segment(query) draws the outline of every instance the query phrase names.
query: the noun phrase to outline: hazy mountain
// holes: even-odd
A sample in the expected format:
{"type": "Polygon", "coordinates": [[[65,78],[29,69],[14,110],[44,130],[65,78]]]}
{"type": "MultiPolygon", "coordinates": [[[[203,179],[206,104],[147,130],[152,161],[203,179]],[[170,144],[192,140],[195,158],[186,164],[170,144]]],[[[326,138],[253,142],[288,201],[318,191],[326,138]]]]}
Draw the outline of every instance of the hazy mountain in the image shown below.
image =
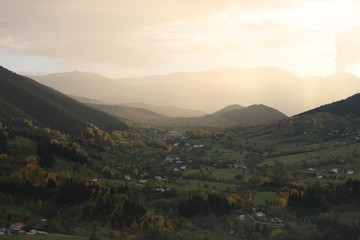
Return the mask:
{"type": "Polygon", "coordinates": [[[239,105],[231,105],[220,110],[212,114],[200,117],[186,118],[174,118],[162,123],[164,125],[180,127],[241,127],[250,126],[267,123],[288,118],[286,115],[277,110],[264,105],[253,105],[246,107],[242,107],[239,105]]]}
{"type": "Polygon", "coordinates": [[[118,117],[125,118],[129,120],[131,120],[137,123],[146,124],[157,125],[157,123],[168,120],[170,118],[169,117],[150,111],[145,109],[139,108],[129,107],[116,105],[96,104],[92,104],[90,103],[86,105],[88,105],[92,107],[110,114],[114,115],[118,117]]]}
{"type": "Polygon", "coordinates": [[[80,131],[85,129],[88,124],[93,123],[99,127],[107,130],[127,128],[124,122],[114,117],[94,109],[79,102],[55,90],[40,84],[29,78],[18,75],[0,66],[0,102],[2,106],[0,110],[0,118],[3,121],[12,121],[17,118],[21,121],[24,117],[54,129],[69,133],[80,133],[80,131]]]}
{"type": "Polygon", "coordinates": [[[305,112],[299,115],[313,114],[316,113],[320,113],[324,112],[334,114],[340,116],[353,116],[357,117],[360,116],[360,93],[354,95],[343,100],[338,101],[328,104],[319,107],[305,112]]]}
{"type": "Polygon", "coordinates": [[[192,109],[188,109],[171,106],[156,106],[148,104],[142,103],[126,103],[121,105],[135,108],[139,108],[148,110],[165,116],[172,117],[196,117],[206,115],[207,113],[200,110],[192,109]]]}
{"type": "Polygon", "coordinates": [[[236,109],[224,112],[220,115],[216,117],[218,117],[226,119],[232,122],[236,125],[247,126],[261,124],[279,120],[286,119],[287,117],[286,115],[277,110],[261,104],[257,105],[252,105],[244,108],[236,109]]]}
{"type": "Polygon", "coordinates": [[[264,103],[290,115],[296,114],[326,103],[351,95],[360,90],[360,79],[353,75],[349,74],[343,74],[333,75],[325,78],[321,77],[317,77],[303,78],[277,68],[267,68],[235,69],[228,68],[192,73],[175,73],[164,76],[153,76],[129,80],[119,80],[122,85],[128,89],[127,93],[136,92],[135,97],[143,102],[155,104],[160,104],[165,101],[170,105],[189,107],[205,110],[211,112],[224,106],[238,102],[245,105],[250,105],[257,102],[264,103]]]}
{"type": "Polygon", "coordinates": [[[105,103],[99,100],[85,97],[74,96],[72,95],[67,95],[70,97],[78,101],[83,103],[96,104],[105,104],[105,103]]]}
{"type": "Polygon", "coordinates": [[[227,106],[220,110],[215,112],[216,113],[211,114],[214,116],[220,116],[227,112],[240,109],[245,108],[242,106],[237,104],[233,104],[228,106],[227,106]]]}
{"type": "MultiPolygon", "coordinates": [[[[78,72],[53,74],[40,77],[34,75],[35,79],[62,92],[73,95],[97,99],[101,101],[116,104],[131,102],[142,102],[153,105],[160,106],[166,105],[171,106],[179,106],[190,109],[200,109],[207,112],[213,112],[220,108],[237,102],[246,105],[250,105],[254,103],[262,103],[272,106],[290,116],[348,96],[360,91],[360,80],[357,76],[347,73],[334,75],[326,77],[300,77],[277,68],[266,68],[236,69],[231,68],[217,69],[203,72],[185,73],[176,73],[160,76],[151,76],[139,78],[113,80],[96,74],[82,73],[78,72]]],[[[172,113],[160,112],[154,109],[145,108],[168,116],[180,116],[172,113]]]]}
{"type": "MultiPolygon", "coordinates": [[[[42,84],[46,85],[68,95],[79,97],[82,97],[100,100],[100,102],[106,102],[106,97],[113,92],[117,92],[118,88],[117,84],[111,79],[96,73],[74,71],[74,72],[55,73],[47,75],[37,76],[28,76],[42,84]]],[[[120,92],[117,93],[120,94],[120,92]]]]}

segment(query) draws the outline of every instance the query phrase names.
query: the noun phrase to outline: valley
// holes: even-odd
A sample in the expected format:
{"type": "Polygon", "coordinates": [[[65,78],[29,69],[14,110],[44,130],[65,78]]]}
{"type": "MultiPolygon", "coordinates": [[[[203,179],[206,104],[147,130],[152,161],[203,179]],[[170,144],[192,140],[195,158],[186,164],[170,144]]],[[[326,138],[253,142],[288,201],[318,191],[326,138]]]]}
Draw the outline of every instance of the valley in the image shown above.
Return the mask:
{"type": "MultiPolygon", "coordinates": [[[[253,124],[224,125],[218,126],[204,124],[205,117],[194,117],[204,125],[178,124],[164,124],[163,120],[174,122],[173,118],[153,113],[145,116],[154,116],[151,126],[148,121],[135,122],[125,118],[126,108],[115,107],[118,114],[110,115],[115,109],[105,110],[96,103],[85,105],[58,92],[5,69],[0,69],[1,92],[0,131],[0,231],[4,239],[199,239],[355,239],[359,236],[360,160],[360,121],[358,112],[359,94],[291,117],[280,114],[280,118],[258,122],[259,116],[251,117],[238,113],[250,107],[234,105],[209,115],[214,119],[225,115],[240,122],[248,119],[253,124]],[[56,124],[50,119],[57,119],[56,124]]],[[[253,105],[262,108],[269,109],[263,105],[253,105]]],[[[137,109],[142,113],[147,110],[137,109]]]]}

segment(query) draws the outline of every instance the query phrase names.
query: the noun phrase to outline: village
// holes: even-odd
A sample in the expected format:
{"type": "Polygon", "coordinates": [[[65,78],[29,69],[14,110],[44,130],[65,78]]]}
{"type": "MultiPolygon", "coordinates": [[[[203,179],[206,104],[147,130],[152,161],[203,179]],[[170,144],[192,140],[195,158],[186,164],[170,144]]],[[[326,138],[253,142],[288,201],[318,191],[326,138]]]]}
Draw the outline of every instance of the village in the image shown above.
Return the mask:
{"type": "MultiPolygon", "coordinates": [[[[48,232],[34,229],[29,229],[28,231],[26,226],[25,223],[21,222],[14,222],[16,223],[11,223],[9,227],[0,227],[0,236],[11,235],[42,235],[40,236],[48,235],[48,232]]],[[[45,222],[48,220],[46,219],[40,219],[41,222],[45,222]]]]}

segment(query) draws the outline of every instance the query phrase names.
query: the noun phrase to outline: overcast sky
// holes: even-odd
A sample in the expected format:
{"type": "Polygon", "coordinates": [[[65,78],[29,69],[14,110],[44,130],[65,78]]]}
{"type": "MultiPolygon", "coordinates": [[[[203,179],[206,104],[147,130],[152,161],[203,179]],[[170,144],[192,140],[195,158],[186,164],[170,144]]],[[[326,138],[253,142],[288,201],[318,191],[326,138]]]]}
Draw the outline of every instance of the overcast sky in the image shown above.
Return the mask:
{"type": "Polygon", "coordinates": [[[201,71],[215,68],[230,67],[245,68],[249,67],[274,66],[293,72],[299,76],[326,75],[346,71],[360,75],[360,0],[63,0],[59,1],[45,0],[0,0],[0,65],[21,73],[40,74],[75,70],[95,72],[114,78],[123,77],[131,77],[182,71],[201,71]]]}

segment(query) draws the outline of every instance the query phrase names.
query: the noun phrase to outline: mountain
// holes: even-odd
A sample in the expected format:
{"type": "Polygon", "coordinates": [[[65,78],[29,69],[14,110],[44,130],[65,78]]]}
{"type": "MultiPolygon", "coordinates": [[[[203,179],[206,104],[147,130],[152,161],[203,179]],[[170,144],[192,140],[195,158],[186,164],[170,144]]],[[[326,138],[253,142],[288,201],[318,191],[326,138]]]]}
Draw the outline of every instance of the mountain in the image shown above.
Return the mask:
{"type": "Polygon", "coordinates": [[[105,104],[105,103],[99,100],[85,97],[81,97],[72,95],[67,95],[70,97],[82,103],[91,104],[105,104]]]}
{"type": "MultiPolygon", "coordinates": [[[[300,77],[281,69],[270,67],[242,69],[230,68],[216,69],[202,72],[174,73],[166,75],[159,75],[128,79],[121,79],[113,80],[97,74],[77,72],[52,74],[44,76],[33,76],[34,79],[44,84],[67,94],[96,99],[107,103],[118,104],[130,102],[141,102],[157,106],[168,105],[191,109],[200,109],[206,112],[213,112],[224,106],[239,102],[245,105],[250,105],[256,102],[265,103],[289,115],[294,115],[330,102],[347,97],[360,91],[360,80],[357,76],[346,73],[333,75],[325,77],[300,77]]],[[[200,116],[160,111],[153,109],[131,105],[135,107],[144,108],[168,116],[200,116]]]]}
{"type": "Polygon", "coordinates": [[[38,76],[34,75],[29,77],[44,85],[48,86],[68,95],[87,98],[96,99],[100,100],[100,102],[109,102],[106,99],[108,95],[115,94],[119,94],[117,84],[111,79],[96,73],[83,72],[77,71],[72,72],[54,73],[53,74],[38,76]]]}
{"type": "Polygon", "coordinates": [[[354,95],[343,100],[338,101],[328,104],[319,107],[305,112],[299,115],[301,115],[320,113],[325,112],[337,115],[338,116],[352,116],[356,117],[360,116],[360,93],[354,95]]]}
{"type": "Polygon", "coordinates": [[[136,108],[146,109],[146,110],[150,111],[169,117],[197,117],[206,115],[207,113],[200,110],[192,109],[188,109],[171,106],[156,106],[148,104],[142,103],[126,103],[120,105],[136,108]]]}
{"type": "Polygon", "coordinates": [[[235,125],[244,126],[256,125],[270,122],[285,119],[288,117],[279,111],[270,107],[260,104],[258,105],[253,105],[246,107],[223,112],[222,114],[217,116],[221,118],[226,119],[234,123],[235,125]]]}
{"type": "Polygon", "coordinates": [[[216,113],[211,114],[214,116],[219,116],[223,115],[223,114],[231,111],[241,109],[245,107],[242,106],[237,104],[233,104],[228,106],[220,110],[215,112],[216,113]]]}
{"type": "Polygon", "coordinates": [[[243,127],[250,126],[267,123],[288,118],[286,115],[277,110],[264,105],[252,105],[247,107],[243,107],[239,105],[231,105],[211,114],[202,117],[184,118],[173,118],[161,123],[166,126],[181,127],[243,127]]]}
{"type": "Polygon", "coordinates": [[[0,113],[0,119],[3,121],[11,121],[15,119],[22,119],[25,117],[38,123],[49,127],[53,129],[62,131],[66,133],[75,134],[83,130],[91,123],[105,130],[122,129],[128,128],[124,122],[114,117],[94,109],[79,102],[55,90],[40,84],[32,79],[18,75],[0,66],[0,102],[1,106],[0,113]]]}
{"type": "Polygon", "coordinates": [[[169,119],[169,117],[141,108],[129,107],[116,105],[96,104],[95,104],[90,103],[86,104],[94,108],[113,115],[119,117],[127,119],[133,121],[137,123],[144,124],[156,125],[161,122],[165,121],[169,119]]]}

